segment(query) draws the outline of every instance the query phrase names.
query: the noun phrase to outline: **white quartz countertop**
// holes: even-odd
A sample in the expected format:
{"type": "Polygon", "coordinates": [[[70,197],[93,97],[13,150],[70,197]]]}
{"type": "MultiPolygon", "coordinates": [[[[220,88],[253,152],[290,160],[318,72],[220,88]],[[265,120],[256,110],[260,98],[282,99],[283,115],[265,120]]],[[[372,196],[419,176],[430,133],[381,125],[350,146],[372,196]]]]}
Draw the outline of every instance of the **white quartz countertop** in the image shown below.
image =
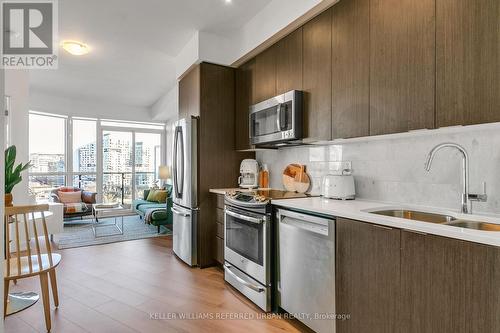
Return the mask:
{"type": "Polygon", "coordinates": [[[496,246],[500,246],[500,232],[475,230],[445,225],[374,214],[368,211],[387,209],[411,209],[420,211],[450,215],[458,219],[477,221],[500,224],[500,216],[481,215],[469,214],[462,214],[457,211],[450,210],[433,207],[427,207],[383,202],[360,200],[341,201],[337,200],[327,199],[320,197],[313,197],[309,198],[290,199],[280,200],[273,200],[272,204],[286,208],[290,208],[308,212],[317,213],[337,217],[341,217],[356,220],[369,222],[381,225],[441,236],[469,241],[496,246]]]}
{"type": "Polygon", "coordinates": [[[269,190],[272,188],[261,188],[253,189],[235,188],[223,188],[219,189],[210,189],[209,192],[223,195],[227,192],[231,192],[238,191],[247,192],[259,190],[269,190]]]}

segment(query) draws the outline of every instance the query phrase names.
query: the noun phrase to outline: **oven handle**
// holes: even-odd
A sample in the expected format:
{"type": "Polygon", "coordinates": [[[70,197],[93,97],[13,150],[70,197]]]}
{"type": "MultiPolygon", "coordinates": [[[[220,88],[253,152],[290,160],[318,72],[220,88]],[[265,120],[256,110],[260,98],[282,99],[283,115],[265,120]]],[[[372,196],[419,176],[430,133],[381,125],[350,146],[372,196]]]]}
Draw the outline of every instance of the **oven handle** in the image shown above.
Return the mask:
{"type": "Polygon", "coordinates": [[[230,275],[240,283],[245,286],[255,291],[260,293],[265,291],[265,288],[261,287],[262,286],[257,286],[248,282],[244,280],[238,276],[233,272],[230,269],[232,266],[226,263],[224,265],[224,269],[226,273],[230,275]]]}
{"type": "Polygon", "coordinates": [[[240,219],[253,223],[258,224],[260,224],[264,222],[264,219],[260,219],[244,215],[225,209],[224,211],[227,215],[240,219]]]}

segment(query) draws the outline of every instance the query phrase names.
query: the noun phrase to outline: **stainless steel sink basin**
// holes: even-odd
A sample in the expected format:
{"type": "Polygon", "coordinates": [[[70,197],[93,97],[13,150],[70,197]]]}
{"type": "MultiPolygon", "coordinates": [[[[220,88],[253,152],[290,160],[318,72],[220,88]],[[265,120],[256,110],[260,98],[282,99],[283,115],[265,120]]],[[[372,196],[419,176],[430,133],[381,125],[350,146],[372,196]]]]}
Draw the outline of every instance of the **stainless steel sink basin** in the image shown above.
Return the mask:
{"type": "Polygon", "coordinates": [[[431,213],[406,209],[379,209],[381,210],[371,211],[370,213],[387,216],[432,223],[441,224],[449,226],[485,231],[494,231],[500,232],[500,224],[488,223],[486,222],[458,219],[453,216],[445,214],[431,213]]]}
{"type": "Polygon", "coordinates": [[[373,211],[371,213],[375,214],[388,216],[420,221],[432,223],[444,224],[453,221],[457,219],[452,216],[443,214],[430,213],[419,211],[400,209],[391,209],[387,210],[383,210],[373,211]]]}
{"type": "Polygon", "coordinates": [[[451,226],[464,228],[471,229],[486,231],[500,231],[500,225],[498,224],[489,223],[476,221],[462,220],[455,220],[455,221],[447,223],[445,224],[451,226]]]}

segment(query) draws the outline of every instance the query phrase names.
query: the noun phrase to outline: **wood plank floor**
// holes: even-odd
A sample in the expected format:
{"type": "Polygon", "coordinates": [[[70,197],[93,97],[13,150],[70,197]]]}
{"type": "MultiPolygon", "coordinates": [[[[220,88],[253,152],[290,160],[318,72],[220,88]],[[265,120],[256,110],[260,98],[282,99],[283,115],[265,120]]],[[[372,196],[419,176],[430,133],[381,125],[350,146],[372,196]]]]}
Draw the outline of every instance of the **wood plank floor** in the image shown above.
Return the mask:
{"type": "MultiPolygon", "coordinates": [[[[218,318],[225,315],[250,316],[254,317],[263,312],[224,282],[222,271],[216,267],[204,269],[190,268],[173,255],[170,236],[58,251],[63,259],[57,271],[60,302],[59,308],[55,309],[51,298],[52,332],[101,332],[105,333],[126,332],[290,332],[301,332],[305,328],[296,321],[276,318],[268,319],[248,319],[236,318],[223,320],[218,318]],[[202,315],[215,318],[207,320],[199,319],[202,315]],[[183,314],[192,317],[189,319],[180,319],[183,314]]],[[[42,305],[40,300],[35,306],[5,319],[5,332],[12,333],[45,332],[45,328],[42,305]]],[[[39,278],[29,278],[18,281],[18,285],[11,285],[11,291],[32,291],[40,292],[39,278]]]]}

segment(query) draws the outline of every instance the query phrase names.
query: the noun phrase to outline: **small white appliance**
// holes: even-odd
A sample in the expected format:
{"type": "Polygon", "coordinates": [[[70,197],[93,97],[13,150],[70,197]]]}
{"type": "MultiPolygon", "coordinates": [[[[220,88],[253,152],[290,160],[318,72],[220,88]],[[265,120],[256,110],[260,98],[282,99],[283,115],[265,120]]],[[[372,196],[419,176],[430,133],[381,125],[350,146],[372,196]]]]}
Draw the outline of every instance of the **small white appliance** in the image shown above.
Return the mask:
{"type": "Polygon", "coordinates": [[[258,186],[259,165],[257,161],[253,159],[244,159],[240,165],[240,175],[238,178],[238,183],[239,187],[244,188],[257,188],[258,186]]]}
{"type": "Polygon", "coordinates": [[[344,172],[341,174],[336,175],[330,174],[323,177],[321,189],[321,195],[326,198],[329,198],[341,200],[353,200],[355,197],[355,192],[354,177],[348,172],[344,172]]]}

